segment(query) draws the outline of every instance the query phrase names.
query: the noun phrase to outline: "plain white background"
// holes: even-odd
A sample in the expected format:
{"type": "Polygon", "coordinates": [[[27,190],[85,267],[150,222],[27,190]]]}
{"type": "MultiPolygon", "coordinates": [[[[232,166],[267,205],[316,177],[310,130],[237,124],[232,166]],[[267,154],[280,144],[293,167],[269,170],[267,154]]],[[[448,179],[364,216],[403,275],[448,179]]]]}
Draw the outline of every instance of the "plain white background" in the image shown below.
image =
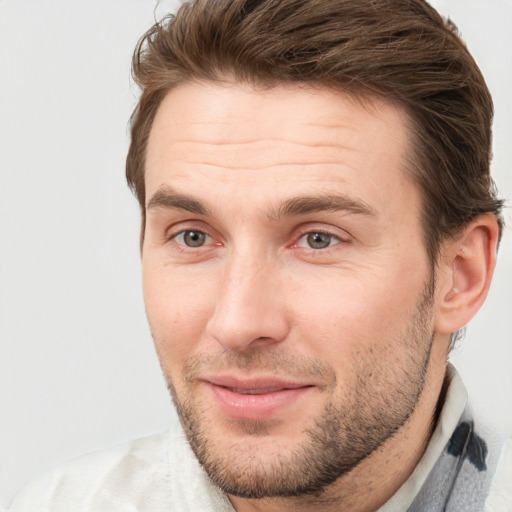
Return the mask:
{"type": "MultiPolygon", "coordinates": [[[[173,414],[147,328],[141,292],[138,247],[138,206],[124,184],[124,160],[128,144],[127,121],[138,95],[130,80],[130,58],[137,39],[154,21],[154,0],[0,0],[0,491],[0,508],[6,506],[16,490],[27,480],[48,466],[82,453],[163,430],[169,427],[173,414]]],[[[467,384],[475,409],[497,428],[512,432],[512,232],[508,226],[500,252],[500,262],[488,302],[468,329],[467,337],[454,352],[453,359],[467,384]]],[[[457,23],[487,78],[496,103],[494,174],[502,197],[512,198],[512,57],[512,2],[508,0],[437,0],[434,4],[457,23]]],[[[157,17],[175,2],[161,2],[156,11],[157,17]]],[[[511,212],[506,212],[507,223],[512,224],[511,212]]]]}

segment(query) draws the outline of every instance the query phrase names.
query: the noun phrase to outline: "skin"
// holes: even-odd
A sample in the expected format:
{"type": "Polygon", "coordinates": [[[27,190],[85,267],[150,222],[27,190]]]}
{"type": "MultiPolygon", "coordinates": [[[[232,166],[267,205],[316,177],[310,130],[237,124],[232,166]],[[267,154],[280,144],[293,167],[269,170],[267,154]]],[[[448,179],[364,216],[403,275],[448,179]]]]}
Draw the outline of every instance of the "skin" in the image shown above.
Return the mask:
{"type": "Polygon", "coordinates": [[[358,101],[343,93],[290,85],[261,90],[238,84],[189,83],[170,91],[158,110],[149,140],[146,165],[147,212],[142,254],[144,294],[148,318],[162,367],[187,434],[201,462],[227,492],[236,510],[329,510],[372,511],[387,501],[413,471],[428,442],[445,373],[450,333],[460,327],[484,299],[493,265],[492,246],[497,236],[488,217],[476,224],[455,244],[448,246],[438,266],[435,292],[419,219],[421,196],[407,176],[403,157],[408,150],[408,117],[402,109],[381,99],[358,101]],[[270,381],[291,382],[300,388],[295,397],[273,410],[245,407],[242,417],[233,417],[232,407],[226,412],[214,381],[220,377],[262,388],[270,381]],[[324,458],[323,448],[308,451],[314,433],[326,432],[341,449],[335,458],[348,462],[346,468],[314,494],[264,491],[271,484],[290,487],[301,468],[324,458]],[[469,308],[464,300],[478,283],[480,293],[469,308]],[[350,442],[350,432],[362,435],[359,445],[350,442]],[[250,496],[248,489],[260,492],[260,500],[250,496]]]}

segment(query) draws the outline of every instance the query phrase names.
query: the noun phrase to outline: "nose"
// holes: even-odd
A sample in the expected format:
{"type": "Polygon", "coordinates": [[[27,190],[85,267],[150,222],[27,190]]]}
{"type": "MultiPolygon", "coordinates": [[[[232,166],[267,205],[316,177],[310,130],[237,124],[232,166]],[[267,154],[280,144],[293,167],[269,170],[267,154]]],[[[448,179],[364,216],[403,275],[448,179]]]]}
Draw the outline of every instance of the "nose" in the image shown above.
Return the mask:
{"type": "Polygon", "coordinates": [[[286,338],[289,328],[278,266],[275,262],[266,261],[262,258],[258,259],[241,255],[228,264],[219,285],[219,292],[214,310],[206,328],[208,335],[213,338],[225,348],[231,351],[242,352],[258,346],[277,343],[286,338]]]}

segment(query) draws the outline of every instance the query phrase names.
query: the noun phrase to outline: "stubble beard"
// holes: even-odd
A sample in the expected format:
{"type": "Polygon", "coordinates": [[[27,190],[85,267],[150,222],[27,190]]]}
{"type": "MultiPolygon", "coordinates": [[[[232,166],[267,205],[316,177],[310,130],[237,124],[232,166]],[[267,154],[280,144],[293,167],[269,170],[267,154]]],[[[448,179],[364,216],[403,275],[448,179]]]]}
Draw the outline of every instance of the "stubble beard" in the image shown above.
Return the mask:
{"type": "MultiPolygon", "coordinates": [[[[399,431],[413,413],[423,391],[433,339],[429,326],[432,316],[433,286],[427,286],[407,327],[397,341],[393,339],[392,346],[403,349],[401,368],[382,368],[381,352],[372,349],[358,352],[354,360],[356,380],[353,388],[329,399],[313,425],[305,431],[304,441],[286,453],[276,452],[269,457],[261,456],[260,443],[262,438],[272,435],[272,425],[266,422],[238,421],[236,427],[245,440],[235,440],[227,446],[220,445],[211,430],[211,422],[208,418],[208,404],[196,403],[192,386],[179,398],[169,374],[166,379],[182,425],[193,452],[213,483],[227,494],[250,499],[319,495],[330,485],[353,469],[399,431]],[[247,436],[254,437],[254,443],[247,442],[247,436]]],[[[230,359],[231,368],[245,368],[280,369],[287,373],[293,356],[276,356],[263,350],[246,356],[235,354],[230,359]]],[[[323,374],[333,387],[337,384],[334,371],[329,367],[314,361],[302,365],[301,372],[323,374]]],[[[199,357],[189,365],[189,369],[209,365],[208,359],[199,357]]],[[[192,384],[194,371],[191,369],[188,381],[192,384]]]]}

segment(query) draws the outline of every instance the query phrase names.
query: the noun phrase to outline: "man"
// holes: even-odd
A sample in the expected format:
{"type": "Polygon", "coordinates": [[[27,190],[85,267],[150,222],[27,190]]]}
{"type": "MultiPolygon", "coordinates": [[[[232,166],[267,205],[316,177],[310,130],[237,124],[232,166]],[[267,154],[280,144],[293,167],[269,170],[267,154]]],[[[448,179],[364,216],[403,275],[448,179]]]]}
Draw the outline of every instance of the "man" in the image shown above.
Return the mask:
{"type": "Polygon", "coordinates": [[[182,6],[176,16],[154,26],[141,41],[134,58],[134,75],[143,92],[132,120],[132,141],[127,161],[127,177],[142,206],[141,248],[146,309],[159,358],[181,421],[181,430],[80,459],[36,481],[16,499],[11,510],[340,510],[365,511],[484,510],[504,474],[496,469],[502,442],[485,438],[465,407],[464,386],[446,360],[453,341],[484,301],[493,272],[500,233],[501,202],[495,195],[489,174],[491,99],[479,70],[454,31],[423,0],[296,1],[204,0],[182,6]]]}

